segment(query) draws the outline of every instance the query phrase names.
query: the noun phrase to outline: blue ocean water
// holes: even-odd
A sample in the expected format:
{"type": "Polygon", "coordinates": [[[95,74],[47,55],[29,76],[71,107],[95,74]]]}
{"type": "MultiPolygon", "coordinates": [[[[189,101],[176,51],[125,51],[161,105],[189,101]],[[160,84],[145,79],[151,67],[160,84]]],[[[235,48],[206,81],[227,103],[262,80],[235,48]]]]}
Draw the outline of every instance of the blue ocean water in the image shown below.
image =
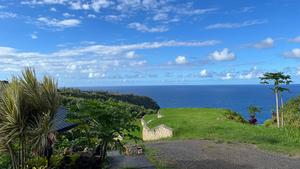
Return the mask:
{"type": "MultiPolygon", "coordinates": [[[[258,121],[261,123],[267,119],[271,118],[271,112],[275,105],[275,96],[273,92],[270,88],[270,86],[258,85],[201,85],[197,86],[140,86],[106,87],[96,87],[80,88],[83,90],[102,90],[120,93],[132,93],[132,94],[148,96],[152,98],[163,108],[193,107],[229,108],[240,113],[248,119],[247,108],[250,105],[260,106],[263,110],[262,113],[258,115],[258,121]]],[[[300,95],[300,85],[289,85],[290,92],[284,93],[283,98],[285,102],[292,97],[300,95]]]]}

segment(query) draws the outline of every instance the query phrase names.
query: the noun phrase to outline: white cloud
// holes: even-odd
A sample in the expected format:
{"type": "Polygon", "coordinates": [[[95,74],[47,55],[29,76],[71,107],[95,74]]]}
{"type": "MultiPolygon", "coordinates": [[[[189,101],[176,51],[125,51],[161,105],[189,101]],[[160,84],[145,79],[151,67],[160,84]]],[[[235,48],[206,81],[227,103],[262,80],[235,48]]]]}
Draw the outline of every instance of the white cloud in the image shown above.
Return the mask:
{"type": "Polygon", "coordinates": [[[148,62],[145,60],[141,60],[143,61],[134,61],[130,63],[130,66],[142,66],[146,64],[148,62]]]}
{"type": "Polygon", "coordinates": [[[90,18],[96,18],[96,15],[92,14],[88,14],[87,17],[90,18]]]}
{"type": "Polygon", "coordinates": [[[294,58],[300,58],[300,48],[297,48],[293,49],[291,51],[285,52],[284,53],[283,55],[287,57],[294,58]]]}
{"type": "Polygon", "coordinates": [[[262,49],[271,48],[274,46],[274,40],[273,39],[269,37],[270,38],[267,38],[257,43],[252,45],[254,48],[262,49]]]}
{"type": "Polygon", "coordinates": [[[124,15],[108,15],[104,16],[104,19],[107,21],[113,22],[117,21],[121,21],[124,17],[127,17],[124,15]]]}
{"type": "Polygon", "coordinates": [[[70,2],[70,8],[75,10],[79,10],[83,9],[82,6],[81,2],[79,1],[73,1],[75,2],[70,2]]]}
{"type": "Polygon", "coordinates": [[[247,20],[249,21],[245,21],[240,23],[220,23],[209,25],[205,28],[208,29],[225,29],[238,28],[251,26],[263,24],[264,24],[268,22],[265,20],[247,20]]]}
{"type": "Polygon", "coordinates": [[[52,8],[51,6],[50,11],[55,12],[57,11],[57,9],[53,7],[52,8]]]}
{"type": "Polygon", "coordinates": [[[111,5],[113,4],[113,2],[109,0],[93,0],[92,5],[91,3],[91,8],[95,9],[94,10],[94,11],[99,12],[101,8],[106,8],[111,5]]]}
{"type": "Polygon", "coordinates": [[[175,60],[176,63],[179,64],[184,65],[182,64],[187,64],[188,62],[188,61],[185,56],[177,56],[175,60]]]}
{"type": "Polygon", "coordinates": [[[50,5],[59,4],[63,4],[69,0],[24,0],[26,1],[22,1],[21,4],[34,5],[42,5],[46,4],[50,5]]]}
{"type": "Polygon", "coordinates": [[[234,60],[236,57],[234,53],[233,52],[229,52],[231,51],[227,48],[225,48],[221,51],[215,51],[208,56],[211,60],[218,61],[227,61],[234,60]]]}
{"type": "Polygon", "coordinates": [[[8,12],[0,12],[0,19],[12,18],[16,18],[17,16],[17,14],[16,13],[8,12]]]}
{"type": "Polygon", "coordinates": [[[81,22],[80,20],[76,19],[66,19],[60,20],[51,18],[41,17],[37,19],[38,23],[42,25],[49,26],[47,27],[52,27],[61,28],[59,29],[74,27],[78,26],[81,22]]]}
{"type": "Polygon", "coordinates": [[[3,9],[7,7],[3,5],[0,5],[0,9],[3,9]]]}
{"type": "Polygon", "coordinates": [[[300,36],[296,37],[288,40],[291,42],[300,43],[300,36]]]}
{"type": "Polygon", "coordinates": [[[225,76],[221,77],[222,80],[229,80],[233,78],[233,75],[230,73],[226,73],[225,76]]]}
{"type": "Polygon", "coordinates": [[[67,18],[72,17],[74,17],[74,15],[69,13],[63,13],[63,16],[67,18]]]}
{"type": "Polygon", "coordinates": [[[30,37],[33,39],[38,39],[38,37],[36,33],[32,33],[31,35],[30,33],[30,37]]]}
{"type": "Polygon", "coordinates": [[[255,77],[253,72],[250,72],[246,74],[240,74],[239,78],[242,79],[251,79],[255,77]]]}
{"type": "Polygon", "coordinates": [[[187,42],[182,41],[148,42],[134,44],[120,45],[107,45],[85,44],[81,44],[83,46],[66,48],[49,53],[41,52],[43,53],[28,51],[23,52],[9,47],[0,47],[0,72],[20,71],[24,66],[34,66],[39,72],[54,75],[59,74],[61,79],[66,76],[74,78],[76,77],[81,78],[93,78],[100,77],[107,72],[134,66],[142,66],[146,64],[147,60],[138,61],[124,58],[127,54],[131,56],[137,55],[131,51],[155,49],[166,47],[178,47],[182,46],[191,47],[196,47],[211,46],[220,42],[212,40],[211,41],[187,42]]]}
{"type": "Polygon", "coordinates": [[[130,51],[126,53],[126,58],[132,59],[135,58],[140,57],[134,52],[136,51],[130,51]]]}
{"type": "Polygon", "coordinates": [[[153,20],[156,21],[167,20],[168,18],[168,14],[164,13],[159,13],[153,16],[153,20]]]}
{"type": "Polygon", "coordinates": [[[207,77],[208,75],[208,73],[206,69],[204,69],[200,71],[200,77],[207,77]]]}
{"type": "Polygon", "coordinates": [[[142,32],[152,32],[150,33],[159,32],[164,32],[168,31],[168,28],[167,28],[163,26],[152,27],[148,27],[148,26],[137,22],[133,22],[133,23],[128,24],[128,27],[134,29],[135,29],[142,32]]]}

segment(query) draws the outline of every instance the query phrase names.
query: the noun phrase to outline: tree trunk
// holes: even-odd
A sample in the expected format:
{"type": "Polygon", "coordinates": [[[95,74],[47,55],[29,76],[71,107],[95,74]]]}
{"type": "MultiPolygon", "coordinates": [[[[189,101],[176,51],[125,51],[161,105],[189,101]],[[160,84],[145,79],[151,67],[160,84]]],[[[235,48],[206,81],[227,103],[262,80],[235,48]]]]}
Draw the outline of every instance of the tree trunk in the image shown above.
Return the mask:
{"type": "Polygon", "coordinates": [[[277,122],[277,127],[280,128],[280,123],[279,110],[278,97],[278,91],[279,90],[275,89],[276,103],[276,108],[277,122]]]}
{"type": "Polygon", "coordinates": [[[7,148],[9,151],[12,165],[13,169],[17,169],[16,162],[16,158],[14,152],[13,152],[11,144],[9,144],[11,143],[7,144],[7,148]]]}
{"type": "MultiPolygon", "coordinates": [[[[283,128],[284,124],[284,113],[281,109],[281,125],[283,128]]],[[[284,104],[283,99],[282,92],[280,93],[281,101],[281,108],[283,108],[284,104]]]]}

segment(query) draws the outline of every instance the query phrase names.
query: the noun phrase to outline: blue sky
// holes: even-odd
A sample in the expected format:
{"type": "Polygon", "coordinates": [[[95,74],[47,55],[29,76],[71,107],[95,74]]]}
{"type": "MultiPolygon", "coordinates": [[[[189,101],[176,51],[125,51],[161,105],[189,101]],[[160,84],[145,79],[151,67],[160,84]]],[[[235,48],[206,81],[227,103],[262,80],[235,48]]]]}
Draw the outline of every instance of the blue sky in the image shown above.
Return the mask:
{"type": "Polygon", "coordinates": [[[0,0],[0,79],[10,79],[12,75],[17,74],[26,66],[34,67],[39,77],[43,75],[50,75],[56,77],[60,86],[107,86],[138,85],[160,85],[251,84],[259,83],[258,77],[268,71],[282,71],[291,75],[295,83],[300,83],[300,20],[300,0],[213,0],[206,1],[162,0],[36,0],[0,0]]]}

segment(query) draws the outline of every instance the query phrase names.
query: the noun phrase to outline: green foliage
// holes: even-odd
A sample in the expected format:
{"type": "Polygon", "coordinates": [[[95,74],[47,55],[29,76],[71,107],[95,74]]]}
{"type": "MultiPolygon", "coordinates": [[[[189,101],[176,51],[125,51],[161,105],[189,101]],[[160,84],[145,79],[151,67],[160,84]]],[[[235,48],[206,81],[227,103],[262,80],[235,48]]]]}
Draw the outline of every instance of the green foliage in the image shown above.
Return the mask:
{"type": "Polygon", "coordinates": [[[250,116],[251,117],[255,117],[258,112],[259,114],[262,110],[262,108],[256,106],[250,105],[248,108],[248,112],[250,116]]]}
{"type": "Polygon", "coordinates": [[[41,157],[37,156],[38,157],[32,157],[27,163],[28,168],[31,169],[35,168],[38,169],[46,169],[47,167],[47,159],[45,157],[41,157]]]}
{"type": "Polygon", "coordinates": [[[298,97],[290,99],[286,104],[284,104],[283,108],[280,109],[281,112],[285,114],[284,115],[285,125],[297,128],[300,128],[300,96],[298,96],[298,97]]]}
{"type": "Polygon", "coordinates": [[[266,127],[270,127],[274,126],[274,120],[270,119],[263,122],[265,123],[263,125],[266,127]]]}
{"type": "Polygon", "coordinates": [[[0,155],[0,169],[10,169],[11,168],[11,164],[10,157],[7,155],[0,155]]]}
{"type": "Polygon", "coordinates": [[[69,132],[65,137],[65,139],[71,140],[75,141],[78,145],[88,146],[97,145],[97,150],[103,161],[106,156],[106,151],[111,148],[118,149],[123,149],[123,145],[122,140],[129,139],[137,140],[140,139],[133,135],[134,131],[139,130],[139,126],[136,125],[136,120],[141,117],[141,114],[146,110],[139,106],[133,105],[128,103],[112,101],[111,100],[105,101],[92,100],[86,99],[74,104],[69,107],[72,113],[69,116],[72,122],[77,123],[78,127],[72,130],[72,133],[69,132]]]}
{"type": "Polygon", "coordinates": [[[287,84],[287,85],[291,83],[292,82],[291,80],[291,76],[289,75],[284,75],[284,73],[282,72],[274,72],[276,73],[266,72],[268,73],[264,73],[262,77],[260,77],[261,83],[264,84],[270,84],[272,81],[274,84],[274,89],[278,91],[279,85],[283,84],[287,84]]]}
{"type": "Polygon", "coordinates": [[[91,99],[102,101],[106,101],[111,100],[118,102],[119,101],[125,102],[136,105],[144,107],[146,109],[158,110],[160,108],[158,104],[151,98],[144,96],[139,96],[131,94],[120,94],[112,93],[101,91],[82,91],[78,89],[66,88],[62,88],[64,89],[60,89],[60,92],[63,97],[63,104],[65,105],[69,103],[71,101],[72,103],[72,98],[91,99]]]}
{"type": "Polygon", "coordinates": [[[153,117],[155,115],[146,115],[144,120],[155,119],[149,123],[149,127],[155,127],[161,124],[164,124],[172,128],[174,133],[172,140],[185,139],[207,139],[225,141],[254,144],[261,148],[272,151],[291,154],[294,155],[300,155],[300,129],[292,128],[282,128],[266,127],[262,125],[252,125],[239,123],[231,120],[224,119],[224,113],[228,110],[220,109],[198,108],[169,108],[160,110],[164,117],[159,119],[153,117]]]}
{"type": "Polygon", "coordinates": [[[57,83],[50,77],[45,77],[40,81],[37,80],[34,70],[27,67],[22,73],[22,76],[13,77],[10,83],[8,84],[1,85],[0,100],[0,151],[6,154],[10,154],[13,168],[24,169],[27,160],[30,155],[29,152],[33,151],[38,152],[42,152],[46,144],[48,133],[53,130],[51,123],[59,105],[59,95],[57,91],[57,83]]]}
{"type": "Polygon", "coordinates": [[[225,118],[231,120],[242,123],[246,123],[246,120],[241,116],[243,115],[241,115],[237,112],[230,110],[226,110],[224,114],[225,118]]]}

